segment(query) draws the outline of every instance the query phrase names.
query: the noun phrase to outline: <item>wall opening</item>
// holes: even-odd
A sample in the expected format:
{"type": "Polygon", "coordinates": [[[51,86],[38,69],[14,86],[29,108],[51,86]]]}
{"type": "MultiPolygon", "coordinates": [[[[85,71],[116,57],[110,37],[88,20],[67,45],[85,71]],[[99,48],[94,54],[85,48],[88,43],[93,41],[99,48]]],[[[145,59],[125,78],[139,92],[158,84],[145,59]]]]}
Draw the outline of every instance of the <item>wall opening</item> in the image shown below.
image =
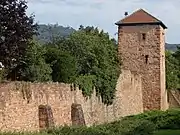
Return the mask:
{"type": "Polygon", "coordinates": [[[146,65],[148,62],[149,55],[145,55],[145,59],[146,65]]]}
{"type": "Polygon", "coordinates": [[[83,110],[81,104],[77,104],[73,103],[71,106],[71,115],[72,125],[78,126],[82,126],[85,125],[85,122],[83,110]]]}
{"type": "Polygon", "coordinates": [[[39,128],[41,129],[45,129],[53,127],[54,125],[53,113],[51,107],[47,105],[40,105],[38,109],[39,111],[39,128]]]}
{"type": "Polygon", "coordinates": [[[146,40],[146,34],[144,33],[142,33],[142,39],[145,40],[146,40]]]}

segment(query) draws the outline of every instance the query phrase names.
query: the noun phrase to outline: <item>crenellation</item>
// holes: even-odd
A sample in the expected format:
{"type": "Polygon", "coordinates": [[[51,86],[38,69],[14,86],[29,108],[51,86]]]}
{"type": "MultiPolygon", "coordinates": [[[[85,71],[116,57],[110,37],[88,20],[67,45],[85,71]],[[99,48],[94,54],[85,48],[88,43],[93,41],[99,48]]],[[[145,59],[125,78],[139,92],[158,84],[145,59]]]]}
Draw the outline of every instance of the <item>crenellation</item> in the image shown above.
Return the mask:
{"type": "Polygon", "coordinates": [[[76,87],[75,91],[71,90],[70,84],[56,83],[40,83],[18,82],[11,82],[7,83],[2,87],[0,87],[1,94],[3,97],[0,101],[0,125],[1,131],[35,131],[39,130],[39,116],[38,107],[41,105],[47,105],[51,107],[53,115],[54,122],[56,126],[67,125],[72,125],[71,109],[72,103],[81,104],[83,112],[86,125],[89,126],[95,124],[100,124],[112,121],[123,116],[125,116],[140,113],[143,111],[142,101],[141,80],[140,76],[138,74],[134,75],[134,74],[127,70],[123,70],[117,82],[116,90],[117,89],[113,104],[108,106],[103,103],[101,97],[96,96],[95,89],[91,97],[84,97],[81,90],[76,87]],[[28,98],[23,98],[23,92],[22,88],[29,89],[26,91],[31,91],[31,100],[27,103],[28,98]],[[23,87],[27,85],[29,87],[23,87]],[[4,91],[4,95],[2,94],[4,91]]]}

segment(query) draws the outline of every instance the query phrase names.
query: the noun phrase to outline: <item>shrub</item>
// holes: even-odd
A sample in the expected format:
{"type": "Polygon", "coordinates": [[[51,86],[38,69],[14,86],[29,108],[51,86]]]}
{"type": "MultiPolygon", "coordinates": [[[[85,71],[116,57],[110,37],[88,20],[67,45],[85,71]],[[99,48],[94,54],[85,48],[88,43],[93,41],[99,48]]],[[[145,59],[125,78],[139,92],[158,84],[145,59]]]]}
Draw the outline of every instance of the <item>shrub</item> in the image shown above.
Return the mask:
{"type": "Polygon", "coordinates": [[[157,129],[179,129],[180,127],[180,110],[168,110],[166,111],[152,111],[148,112],[133,116],[126,117],[122,120],[129,120],[127,119],[136,120],[136,119],[143,120],[147,120],[154,123],[157,129]]]}
{"type": "Polygon", "coordinates": [[[88,127],[72,127],[64,126],[66,127],[62,127],[48,130],[47,132],[48,134],[59,135],[114,135],[113,133],[108,131],[104,131],[94,127],[86,128],[88,127]]]}
{"type": "Polygon", "coordinates": [[[124,134],[127,135],[153,135],[155,130],[155,126],[152,122],[145,120],[144,121],[140,121],[138,122],[136,127],[134,128],[133,129],[133,130],[126,133],[124,134]]]}
{"type": "Polygon", "coordinates": [[[137,120],[131,119],[125,119],[127,120],[123,119],[125,120],[118,121],[103,125],[99,126],[96,127],[100,129],[103,131],[108,131],[115,134],[120,135],[152,135],[154,133],[155,129],[155,125],[151,122],[146,120],[142,120],[136,119],[137,120]]]}

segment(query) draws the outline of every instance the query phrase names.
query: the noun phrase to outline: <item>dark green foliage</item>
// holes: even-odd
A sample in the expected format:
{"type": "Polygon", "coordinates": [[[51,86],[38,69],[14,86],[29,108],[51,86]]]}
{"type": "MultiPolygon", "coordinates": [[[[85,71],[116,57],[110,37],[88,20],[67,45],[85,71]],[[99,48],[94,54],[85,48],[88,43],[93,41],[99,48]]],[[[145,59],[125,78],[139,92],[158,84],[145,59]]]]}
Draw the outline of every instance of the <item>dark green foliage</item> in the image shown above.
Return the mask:
{"type": "Polygon", "coordinates": [[[156,129],[180,129],[180,110],[169,110],[164,112],[162,111],[154,111],[141,114],[133,116],[127,117],[124,119],[128,119],[135,120],[137,119],[142,120],[147,120],[152,122],[156,125],[156,129]]]}
{"type": "Polygon", "coordinates": [[[156,131],[154,135],[180,135],[180,130],[159,130],[161,131],[156,131]]]}
{"type": "Polygon", "coordinates": [[[73,83],[75,81],[77,73],[76,70],[76,63],[77,63],[75,58],[68,53],[69,52],[63,51],[63,52],[58,49],[57,47],[53,46],[47,46],[46,49],[46,54],[45,56],[46,62],[50,64],[52,69],[52,79],[55,83],[56,82],[73,83]]]}
{"type": "Polygon", "coordinates": [[[180,78],[178,76],[180,73],[179,71],[180,67],[177,56],[175,58],[174,54],[169,51],[166,51],[166,88],[169,89],[177,89],[179,86],[180,82],[180,78]]]}
{"type": "Polygon", "coordinates": [[[37,81],[38,82],[50,81],[51,79],[51,74],[52,70],[49,64],[46,63],[44,57],[46,51],[45,50],[41,45],[36,42],[30,42],[27,51],[24,57],[21,62],[19,69],[19,80],[29,81],[33,82],[37,81]]]}
{"type": "Polygon", "coordinates": [[[116,121],[111,123],[98,126],[96,128],[100,129],[104,131],[111,131],[109,132],[114,133],[118,135],[152,135],[155,130],[155,125],[151,122],[146,120],[132,119],[123,119],[125,120],[116,121]]]}
{"type": "Polygon", "coordinates": [[[127,120],[125,121],[119,121],[107,124],[96,126],[88,127],[90,128],[84,127],[64,127],[55,129],[51,129],[47,131],[49,133],[55,135],[59,134],[66,135],[153,135],[155,128],[154,124],[148,121],[141,121],[137,120],[133,121],[131,120],[127,120]]]}
{"type": "Polygon", "coordinates": [[[68,126],[60,128],[59,128],[47,130],[48,134],[57,135],[115,135],[113,132],[105,131],[95,128],[91,127],[90,128],[84,127],[66,127],[68,126]]]}
{"type": "Polygon", "coordinates": [[[82,91],[85,96],[91,96],[91,95],[93,91],[94,85],[95,80],[96,82],[96,76],[94,75],[80,75],[80,76],[76,78],[75,84],[77,84],[82,91]]]}
{"type": "Polygon", "coordinates": [[[154,133],[155,129],[155,125],[151,122],[147,120],[141,120],[143,121],[139,121],[137,127],[136,126],[133,130],[126,134],[127,135],[152,135],[154,133]]]}
{"type": "Polygon", "coordinates": [[[92,83],[94,87],[95,87],[98,94],[101,95],[103,102],[107,104],[111,104],[113,100],[115,92],[116,83],[120,73],[120,66],[119,59],[117,56],[117,46],[114,40],[110,39],[108,34],[103,32],[104,31],[99,32],[98,28],[88,27],[84,28],[82,25],[79,30],[80,31],[75,32],[69,36],[70,37],[64,40],[60,40],[60,41],[56,43],[60,50],[71,52],[69,53],[76,58],[77,62],[77,72],[80,77],[76,79],[81,88],[83,88],[83,91],[89,95],[90,89],[92,89],[92,83]],[[83,80],[82,77],[86,77],[86,81],[83,80]],[[91,76],[95,76],[92,80],[91,76]],[[80,82],[81,79],[84,82],[80,82]]]}
{"type": "Polygon", "coordinates": [[[16,79],[16,75],[15,77],[16,72],[14,69],[18,66],[25,53],[26,49],[28,45],[29,39],[33,39],[32,38],[35,33],[36,29],[36,25],[34,25],[33,20],[33,16],[28,17],[26,14],[27,5],[25,1],[26,0],[1,0],[0,3],[0,60],[8,71],[8,77],[13,80],[16,79]]]}

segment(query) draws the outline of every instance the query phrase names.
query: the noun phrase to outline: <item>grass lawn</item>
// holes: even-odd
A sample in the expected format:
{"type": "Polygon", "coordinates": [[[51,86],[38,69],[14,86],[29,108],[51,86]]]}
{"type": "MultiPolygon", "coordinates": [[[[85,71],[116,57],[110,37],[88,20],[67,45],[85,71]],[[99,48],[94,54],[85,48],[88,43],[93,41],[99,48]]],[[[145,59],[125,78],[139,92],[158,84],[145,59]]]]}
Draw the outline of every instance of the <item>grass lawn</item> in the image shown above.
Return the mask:
{"type": "Polygon", "coordinates": [[[161,130],[157,132],[156,131],[155,135],[180,135],[180,130],[161,130]]]}

